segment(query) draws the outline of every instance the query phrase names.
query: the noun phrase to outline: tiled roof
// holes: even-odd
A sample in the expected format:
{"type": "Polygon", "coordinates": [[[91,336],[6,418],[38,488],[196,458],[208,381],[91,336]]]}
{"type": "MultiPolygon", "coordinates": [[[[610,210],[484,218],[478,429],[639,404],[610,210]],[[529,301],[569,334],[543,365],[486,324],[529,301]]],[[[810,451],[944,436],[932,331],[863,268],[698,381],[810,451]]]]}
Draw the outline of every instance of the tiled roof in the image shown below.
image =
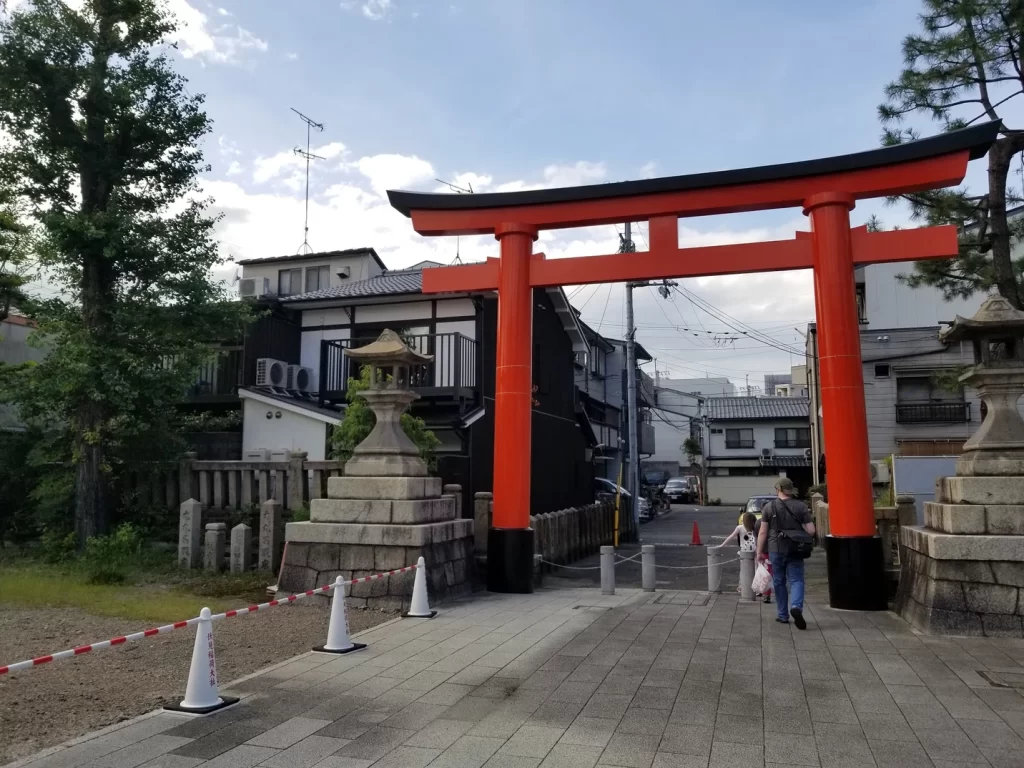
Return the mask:
{"type": "Polygon", "coordinates": [[[388,272],[362,281],[351,282],[317,291],[290,296],[282,299],[287,302],[344,298],[364,297],[399,294],[420,293],[422,289],[422,271],[417,269],[388,272]]]}
{"type": "Polygon", "coordinates": [[[803,397],[763,396],[765,397],[710,397],[705,400],[710,420],[803,419],[809,419],[809,398],[803,397]]]}
{"type": "Polygon", "coordinates": [[[804,456],[761,456],[760,461],[761,465],[766,467],[781,468],[810,467],[810,459],[804,456]]]}

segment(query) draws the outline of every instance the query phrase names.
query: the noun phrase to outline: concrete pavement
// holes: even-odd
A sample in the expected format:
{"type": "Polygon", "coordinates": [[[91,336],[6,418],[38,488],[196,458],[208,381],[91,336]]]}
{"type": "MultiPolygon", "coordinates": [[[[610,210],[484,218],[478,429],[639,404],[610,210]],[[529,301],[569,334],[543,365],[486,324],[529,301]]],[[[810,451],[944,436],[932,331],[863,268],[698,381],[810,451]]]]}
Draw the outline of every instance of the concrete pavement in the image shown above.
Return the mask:
{"type": "Polygon", "coordinates": [[[806,613],[810,626],[804,633],[774,622],[774,607],[691,591],[643,593],[628,590],[606,598],[593,589],[546,589],[529,596],[483,594],[443,609],[435,620],[399,620],[362,634],[370,648],[342,657],[308,653],[225,688],[244,699],[239,705],[204,718],[157,712],[22,763],[33,768],[88,766],[92,768],[246,768],[256,765],[319,768],[743,768],[754,766],[896,766],[900,768],[981,765],[1019,768],[1024,762],[1024,697],[1015,686],[1024,680],[1024,640],[930,638],[916,635],[895,615],[839,612],[824,608],[825,596],[811,587],[806,613]]]}

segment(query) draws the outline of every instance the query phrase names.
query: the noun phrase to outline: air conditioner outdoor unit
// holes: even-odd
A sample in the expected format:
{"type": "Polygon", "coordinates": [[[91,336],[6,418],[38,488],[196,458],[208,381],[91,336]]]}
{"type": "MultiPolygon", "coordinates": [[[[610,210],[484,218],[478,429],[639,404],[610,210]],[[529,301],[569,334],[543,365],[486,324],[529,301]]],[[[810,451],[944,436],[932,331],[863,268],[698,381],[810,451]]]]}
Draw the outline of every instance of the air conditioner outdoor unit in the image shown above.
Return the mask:
{"type": "Polygon", "coordinates": [[[888,465],[884,462],[870,462],[870,472],[873,484],[886,484],[890,482],[890,471],[888,465]]]}
{"type": "Polygon", "coordinates": [[[812,458],[812,449],[809,448],[805,449],[804,454],[805,458],[810,459],[812,458]]]}
{"type": "Polygon", "coordinates": [[[270,283],[269,278],[263,277],[261,278],[243,278],[239,281],[238,292],[240,297],[245,298],[253,298],[262,296],[270,293],[270,283]]]}
{"type": "Polygon", "coordinates": [[[272,387],[285,388],[288,382],[288,365],[281,361],[269,358],[259,358],[257,361],[256,380],[256,386],[268,386],[272,387]]]}
{"type": "Polygon", "coordinates": [[[313,392],[314,387],[314,378],[312,369],[298,365],[289,365],[287,371],[287,389],[305,393],[313,392]]]}
{"type": "Polygon", "coordinates": [[[246,461],[268,461],[270,453],[268,449],[250,449],[243,452],[243,459],[246,461]]]}
{"type": "Polygon", "coordinates": [[[273,462],[286,462],[291,460],[291,451],[287,449],[282,449],[270,452],[270,460],[273,462]]]}
{"type": "Polygon", "coordinates": [[[772,456],[772,450],[768,448],[766,448],[761,450],[761,456],[766,458],[772,456]]]}

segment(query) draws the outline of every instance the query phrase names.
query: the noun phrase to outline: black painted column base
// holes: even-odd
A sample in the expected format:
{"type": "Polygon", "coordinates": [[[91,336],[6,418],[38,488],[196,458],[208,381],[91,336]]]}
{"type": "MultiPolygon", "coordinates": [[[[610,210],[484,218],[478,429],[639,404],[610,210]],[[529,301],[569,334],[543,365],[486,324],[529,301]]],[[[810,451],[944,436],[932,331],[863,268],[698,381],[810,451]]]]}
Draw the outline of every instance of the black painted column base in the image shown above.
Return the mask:
{"type": "Polygon", "coordinates": [[[491,527],[488,532],[487,563],[487,589],[493,592],[504,593],[527,594],[533,592],[534,562],[534,532],[533,528],[517,529],[505,529],[491,527]]]}
{"type": "Polygon", "coordinates": [[[827,561],[830,606],[837,609],[867,611],[883,611],[888,609],[888,585],[885,576],[882,541],[879,536],[863,537],[840,537],[826,536],[825,546],[827,561]]]}

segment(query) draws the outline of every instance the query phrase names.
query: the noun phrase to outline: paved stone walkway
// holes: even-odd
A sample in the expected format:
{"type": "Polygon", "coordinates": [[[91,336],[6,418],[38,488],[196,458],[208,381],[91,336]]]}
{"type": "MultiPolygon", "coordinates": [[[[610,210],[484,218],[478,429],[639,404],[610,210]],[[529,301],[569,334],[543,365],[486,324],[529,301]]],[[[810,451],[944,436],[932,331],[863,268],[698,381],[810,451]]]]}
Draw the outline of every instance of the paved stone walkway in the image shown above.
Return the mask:
{"type": "Polygon", "coordinates": [[[1024,686],[1024,640],[930,638],[915,635],[894,615],[835,612],[811,601],[806,633],[774,622],[774,606],[740,602],[735,595],[708,596],[697,592],[624,593],[604,598],[595,589],[545,590],[530,596],[483,595],[448,608],[433,620],[401,620],[362,634],[369,649],[345,656],[307,654],[230,686],[226,692],[246,697],[240,704],[204,719],[158,712],[20,763],[35,768],[86,766],[93,768],[245,768],[258,765],[280,768],[588,768],[603,765],[625,768],[749,768],[753,766],[939,766],[1024,767],[1024,696],[1012,687],[996,687],[990,680],[1024,686]]]}

